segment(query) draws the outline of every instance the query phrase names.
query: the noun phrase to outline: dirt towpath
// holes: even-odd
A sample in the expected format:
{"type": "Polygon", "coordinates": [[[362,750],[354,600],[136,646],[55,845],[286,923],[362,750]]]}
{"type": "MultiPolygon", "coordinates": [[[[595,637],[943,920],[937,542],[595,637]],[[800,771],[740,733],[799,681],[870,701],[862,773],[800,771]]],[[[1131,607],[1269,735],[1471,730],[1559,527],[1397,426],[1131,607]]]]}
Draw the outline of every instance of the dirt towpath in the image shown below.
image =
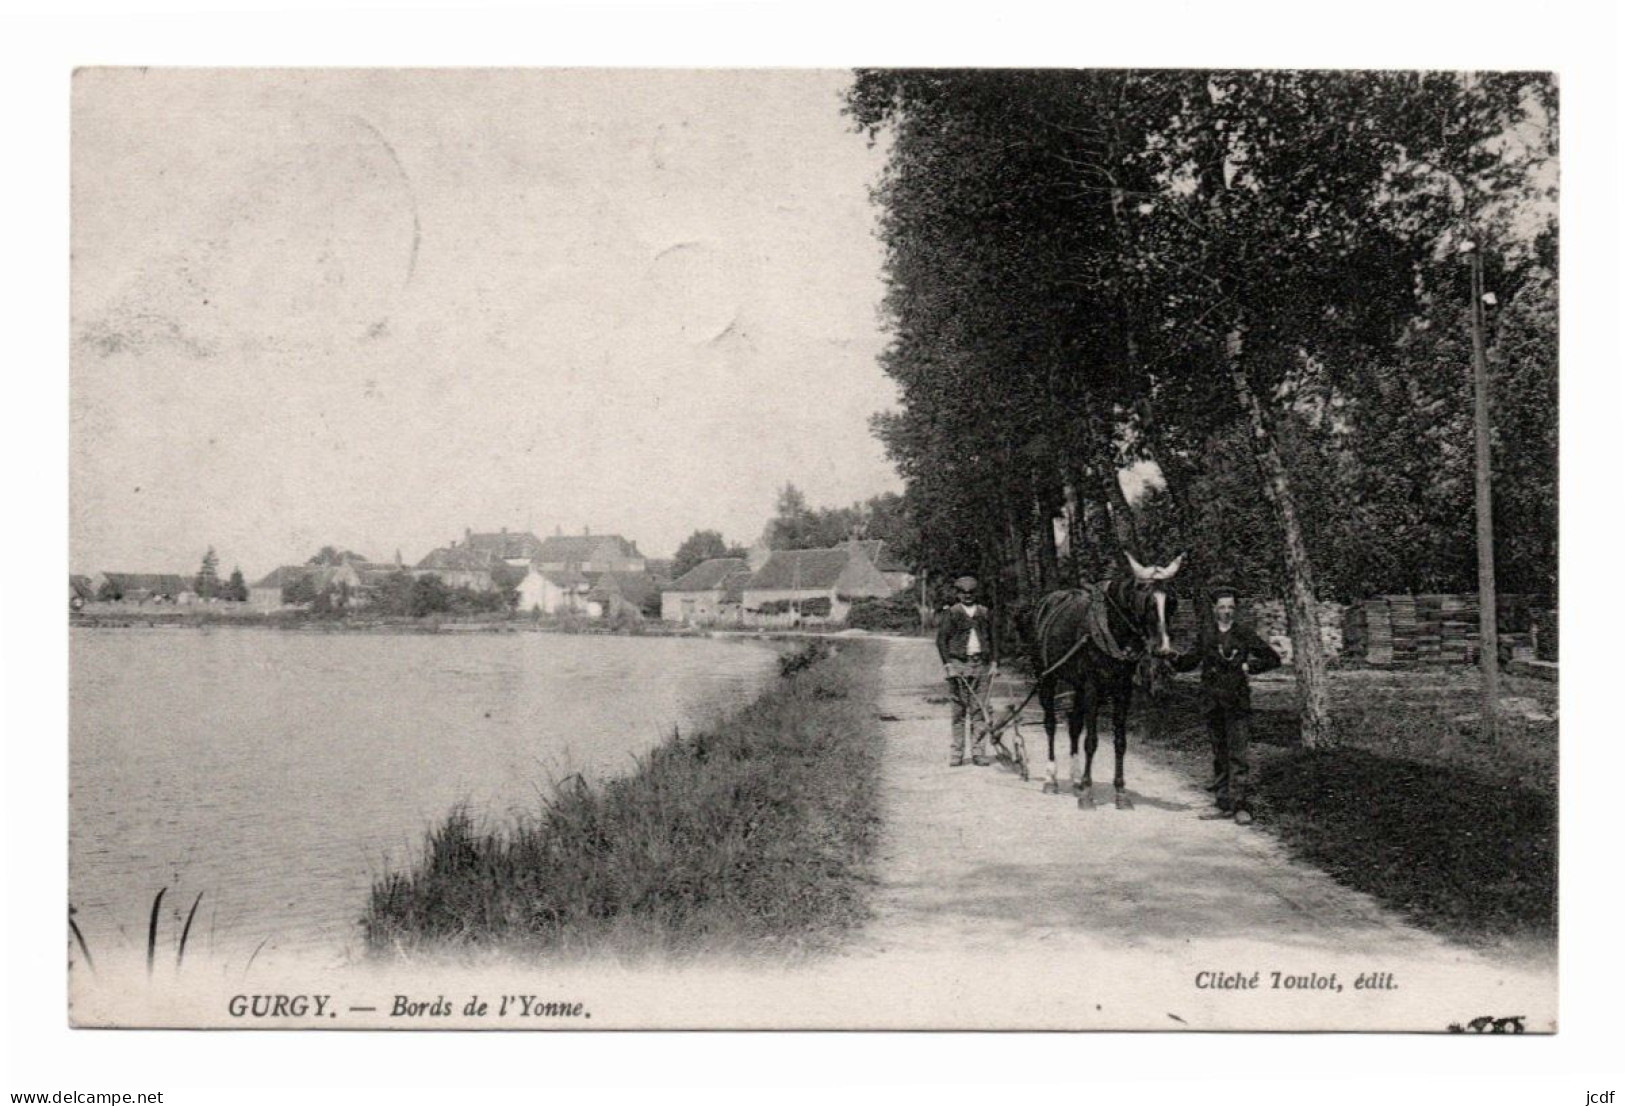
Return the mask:
{"type": "MultiPolygon", "coordinates": [[[[1531,1032],[1554,1028],[1555,964],[1511,961],[1459,947],[1408,924],[1367,896],[1343,887],[1316,869],[1295,861],[1264,831],[1197,817],[1210,808],[1206,793],[1136,751],[1132,721],[1127,778],[1135,809],[1121,812],[1112,805],[1110,741],[1096,754],[1096,809],[1081,811],[1072,795],[1042,795],[1043,731],[1026,727],[1034,769],[1030,783],[1004,768],[947,767],[947,712],[940,669],[929,641],[889,641],[880,710],[886,747],[883,774],[885,826],[875,918],[851,955],[903,980],[920,978],[922,1005],[910,1013],[936,1023],[994,1022],[996,1010],[1024,1025],[1053,1027],[1403,1029],[1438,1031],[1482,1015],[1523,1015],[1531,1032]],[[1390,988],[1355,988],[1362,974],[1390,988]]],[[[1067,768],[1063,733],[1059,769],[1064,781],[1067,768]]]]}

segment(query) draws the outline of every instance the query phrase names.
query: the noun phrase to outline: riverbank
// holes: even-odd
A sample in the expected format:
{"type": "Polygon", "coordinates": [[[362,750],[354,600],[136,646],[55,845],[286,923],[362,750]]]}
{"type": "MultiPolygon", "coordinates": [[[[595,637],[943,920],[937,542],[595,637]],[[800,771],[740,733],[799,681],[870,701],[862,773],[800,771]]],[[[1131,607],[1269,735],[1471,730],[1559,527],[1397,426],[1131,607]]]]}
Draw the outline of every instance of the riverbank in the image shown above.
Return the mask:
{"type": "Polygon", "coordinates": [[[828,948],[867,917],[871,859],[879,827],[877,769],[880,747],[873,733],[880,645],[817,642],[781,657],[781,679],[743,710],[693,734],[676,734],[639,761],[631,774],[593,786],[578,777],[561,785],[539,813],[496,828],[477,825],[459,810],[430,834],[415,865],[376,881],[363,921],[367,950],[375,959],[463,948],[551,954],[606,954],[623,958],[720,952],[794,957],[828,948]]]}

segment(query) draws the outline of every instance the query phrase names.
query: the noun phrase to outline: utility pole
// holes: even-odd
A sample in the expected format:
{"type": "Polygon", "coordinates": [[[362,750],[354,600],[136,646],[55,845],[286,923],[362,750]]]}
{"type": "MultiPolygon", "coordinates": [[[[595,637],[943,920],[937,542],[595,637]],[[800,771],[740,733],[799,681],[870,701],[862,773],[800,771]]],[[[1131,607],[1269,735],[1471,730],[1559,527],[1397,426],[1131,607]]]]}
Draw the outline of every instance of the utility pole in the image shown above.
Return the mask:
{"type": "Polygon", "coordinates": [[[1487,741],[1494,741],[1497,731],[1499,667],[1491,485],[1491,458],[1489,382],[1484,337],[1484,316],[1485,296],[1481,255],[1474,242],[1468,241],[1461,247],[1468,255],[1471,277],[1471,324],[1474,378],[1476,531],[1479,592],[1482,693],[1480,735],[1487,741]]]}

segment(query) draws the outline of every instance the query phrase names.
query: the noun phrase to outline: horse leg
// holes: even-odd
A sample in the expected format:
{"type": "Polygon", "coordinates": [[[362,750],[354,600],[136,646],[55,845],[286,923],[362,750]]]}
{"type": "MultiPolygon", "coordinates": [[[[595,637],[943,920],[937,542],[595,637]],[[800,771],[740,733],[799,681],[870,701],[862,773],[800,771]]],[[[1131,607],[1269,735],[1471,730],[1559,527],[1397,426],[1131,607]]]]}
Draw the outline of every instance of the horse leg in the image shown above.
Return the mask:
{"type": "Polygon", "coordinates": [[[1092,760],[1096,745],[1094,718],[1095,703],[1094,696],[1086,687],[1080,687],[1077,692],[1068,719],[1069,736],[1071,740],[1073,789],[1078,799],[1078,806],[1084,810],[1094,806],[1091,780],[1092,760]],[[1088,735],[1085,747],[1085,763],[1080,776],[1077,753],[1080,734],[1087,725],[1088,735]]]}
{"type": "Polygon", "coordinates": [[[1099,688],[1091,677],[1080,691],[1081,703],[1081,716],[1086,727],[1084,746],[1085,759],[1081,782],[1084,787],[1092,786],[1092,764],[1098,745],[1099,688]]]}
{"type": "Polygon", "coordinates": [[[1113,716],[1115,767],[1114,781],[1115,802],[1118,809],[1132,809],[1133,805],[1126,791],[1125,770],[1125,760],[1128,742],[1127,733],[1127,719],[1132,691],[1130,686],[1120,687],[1113,700],[1113,716]]]}
{"type": "Polygon", "coordinates": [[[1057,721],[1055,706],[1056,686],[1054,678],[1050,677],[1040,682],[1039,697],[1043,712],[1043,725],[1047,739],[1048,755],[1046,780],[1043,786],[1043,794],[1058,794],[1055,748],[1057,721]]]}

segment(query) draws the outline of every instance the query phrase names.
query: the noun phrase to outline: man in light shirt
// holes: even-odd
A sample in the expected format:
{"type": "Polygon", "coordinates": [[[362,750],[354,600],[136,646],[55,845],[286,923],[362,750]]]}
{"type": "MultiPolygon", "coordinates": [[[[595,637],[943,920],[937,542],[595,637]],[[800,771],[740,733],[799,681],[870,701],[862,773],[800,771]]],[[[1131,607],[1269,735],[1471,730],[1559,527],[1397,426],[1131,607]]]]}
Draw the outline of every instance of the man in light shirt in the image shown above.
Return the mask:
{"type": "Polygon", "coordinates": [[[988,735],[985,715],[980,704],[985,704],[996,664],[989,611],[976,602],[977,580],[965,575],[954,581],[957,601],[939,614],[936,643],[953,701],[952,726],[950,744],[950,767],[965,765],[968,744],[974,765],[985,766],[992,763],[986,754],[988,735]],[[973,740],[967,738],[965,728],[974,728],[976,735],[973,740]]]}

